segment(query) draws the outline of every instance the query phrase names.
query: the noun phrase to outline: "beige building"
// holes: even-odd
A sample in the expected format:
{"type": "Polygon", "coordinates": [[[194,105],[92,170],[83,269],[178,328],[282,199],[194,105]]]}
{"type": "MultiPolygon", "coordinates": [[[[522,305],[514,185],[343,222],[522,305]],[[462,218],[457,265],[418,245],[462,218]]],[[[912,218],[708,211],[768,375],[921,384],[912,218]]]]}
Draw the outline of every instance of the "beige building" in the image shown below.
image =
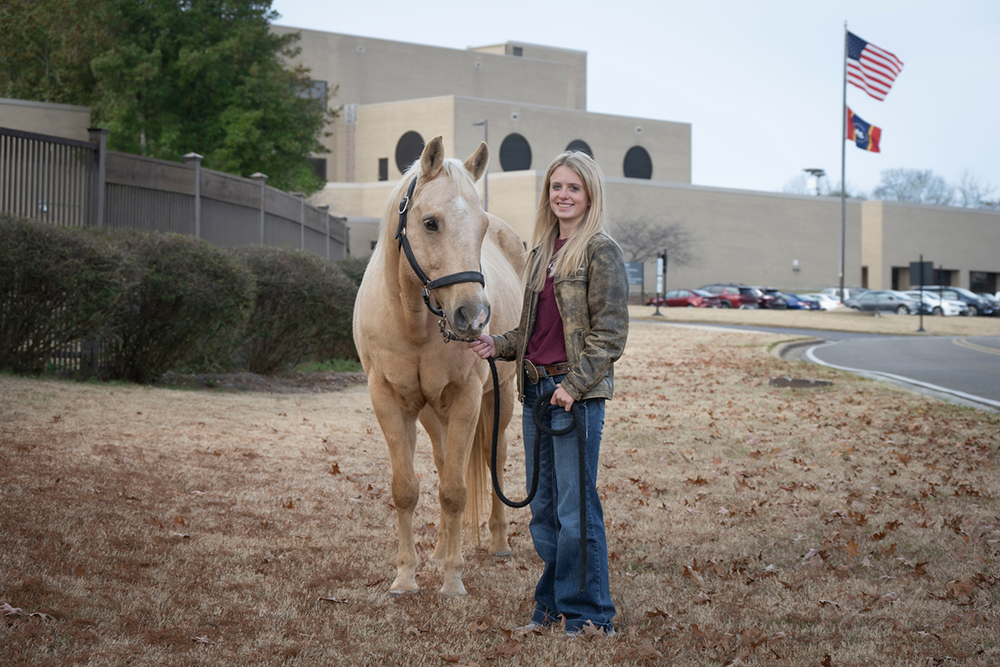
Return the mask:
{"type": "MultiPolygon", "coordinates": [[[[331,205],[331,211],[350,220],[352,253],[363,254],[372,245],[389,190],[426,141],[441,135],[448,155],[466,158],[487,135],[492,157],[486,178],[480,182],[489,211],[503,217],[528,240],[546,166],[554,156],[571,146],[590,151],[605,172],[613,228],[637,217],[682,224],[695,239],[695,262],[682,267],[668,261],[667,287],[696,287],[709,282],[736,282],[805,290],[840,284],[841,208],[839,198],[802,196],[697,186],[691,183],[692,131],[689,123],[589,113],[586,109],[586,53],[517,42],[457,50],[302,29],[300,61],[332,92],[331,106],[344,106],[326,143],[331,153],[319,157],[329,185],[310,200],[331,205]]],[[[909,287],[909,263],[921,257],[943,267],[949,283],[992,293],[1000,289],[1000,213],[871,201],[848,200],[845,229],[845,284],[875,288],[909,287]]],[[[655,291],[655,261],[645,261],[645,292],[655,291]]],[[[291,28],[275,26],[275,32],[293,32],[291,28]]]]}

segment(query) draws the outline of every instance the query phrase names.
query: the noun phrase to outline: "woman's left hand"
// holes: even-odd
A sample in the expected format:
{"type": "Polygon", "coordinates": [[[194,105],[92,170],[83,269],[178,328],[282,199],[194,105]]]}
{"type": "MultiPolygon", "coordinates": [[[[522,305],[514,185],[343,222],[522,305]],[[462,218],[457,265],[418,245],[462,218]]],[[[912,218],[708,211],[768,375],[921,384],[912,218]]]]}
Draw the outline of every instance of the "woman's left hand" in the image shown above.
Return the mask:
{"type": "Polygon", "coordinates": [[[573,397],[566,392],[560,385],[557,385],[549,404],[563,407],[566,412],[571,411],[574,401],[573,397]]]}

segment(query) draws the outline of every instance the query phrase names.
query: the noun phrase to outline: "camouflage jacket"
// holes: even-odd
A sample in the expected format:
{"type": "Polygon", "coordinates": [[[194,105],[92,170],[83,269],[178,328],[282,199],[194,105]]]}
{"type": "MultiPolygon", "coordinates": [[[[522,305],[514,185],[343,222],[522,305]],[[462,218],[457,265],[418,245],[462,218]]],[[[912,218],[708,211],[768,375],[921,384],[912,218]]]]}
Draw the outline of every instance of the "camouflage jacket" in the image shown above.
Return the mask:
{"type": "MultiPolygon", "coordinates": [[[[613,363],[621,356],[627,340],[629,320],[627,304],[628,284],[621,248],[605,234],[596,234],[588,243],[585,265],[579,267],[575,274],[554,280],[554,291],[556,304],[563,321],[565,348],[570,369],[561,384],[574,400],[597,398],[611,399],[613,392],[613,363]]],[[[524,358],[537,314],[538,293],[528,287],[525,292],[519,328],[494,337],[497,359],[516,360],[517,387],[519,400],[524,401],[524,358]]],[[[534,266],[535,248],[528,260],[528,266],[534,266]]],[[[544,268],[548,263],[542,262],[539,267],[544,268]]]]}

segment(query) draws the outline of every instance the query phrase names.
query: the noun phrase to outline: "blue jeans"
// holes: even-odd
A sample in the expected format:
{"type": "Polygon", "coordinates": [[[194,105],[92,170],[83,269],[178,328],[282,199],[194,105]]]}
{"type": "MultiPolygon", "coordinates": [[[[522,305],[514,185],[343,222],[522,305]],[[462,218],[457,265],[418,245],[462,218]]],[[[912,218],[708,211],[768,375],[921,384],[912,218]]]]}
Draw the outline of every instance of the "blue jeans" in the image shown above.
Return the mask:
{"type": "MultiPolygon", "coordinates": [[[[536,607],[531,621],[545,626],[565,617],[567,632],[578,631],[589,622],[610,632],[615,611],[609,588],[607,545],[602,507],[596,486],[599,452],[605,413],[605,399],[593,399],[577,402],[573,407],[583,421],[576,427],[586,429],[586,522],[587,546],[585,555],[580,553],[580,492],[579,449],[576,430],[560,437],[539,433],[531,416],[538,396],[553,391],[563,376],[551,378],[541,378],[537,386],[525,381],[525,399],[523,413],[523,431],[526,454],[527,483],[529,490],[533,473],[535,440],[541,436],[537,494],[530,504],[531,512],[530,531],[536,551],[546,565],[535,590],[536,607]],[[586,557],[586,575],[584,591],[579,591],[582,557],[586,557]]],[[[547,428],[562,429],[571,423],[574,413],[555,406],[548,409],[543,423],[547,428]]]]}

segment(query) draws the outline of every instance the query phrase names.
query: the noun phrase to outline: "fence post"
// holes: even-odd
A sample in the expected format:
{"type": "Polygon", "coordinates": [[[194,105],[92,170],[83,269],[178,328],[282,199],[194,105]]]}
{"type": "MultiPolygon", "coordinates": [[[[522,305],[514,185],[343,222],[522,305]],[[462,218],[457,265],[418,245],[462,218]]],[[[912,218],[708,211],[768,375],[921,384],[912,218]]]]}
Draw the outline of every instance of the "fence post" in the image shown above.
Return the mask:
{"type": "Polygon", "coordinates": [[[265,219],[265,184],[268,177],[264,173],[256,172],[250,176],[250,179],[259,181],[260,185],[260,233],[259,244],[264,246],[265,235],[264,231],[265,219]]]}
{"type": "Polygon", "coordinates": [[[318,209],[323,211],[325,215],[324,216],[326,223],[326,257],[329,262],[330,260],[330,218],[329,214],[330,204],[325,204],[317,206],[318,209]]]}
{"type": "Polygon", "coordinates": [[[201,172],[201,164],[203,157],[196,153],[192,152],[183,156],[185,163],[189,166],[193,166],[194,170],[194,217],[195,227],[194,234],[196,238],[201,238],[201,207],[200,194],[201,172]]]}
{"type": "Polygon", "coordinates": [[[93,186],[94,190],[92,194],[96,196],[95,203],[94,220],[90,221],[96,226],[103,226],[105,221],[106,171],[107,141],[109,130],[102,128],[88,128],[90,141],[98,144],[96,184],[93,186]]]}
{"type": "Polygon", "coordinates": [[[299,219],[300,225],[300,250],[304,251],[304,239],[305,217],[304,207],[306,194],[303,192],[292,192],[291,195],[300,199],[300,215],[299,219]]]}

